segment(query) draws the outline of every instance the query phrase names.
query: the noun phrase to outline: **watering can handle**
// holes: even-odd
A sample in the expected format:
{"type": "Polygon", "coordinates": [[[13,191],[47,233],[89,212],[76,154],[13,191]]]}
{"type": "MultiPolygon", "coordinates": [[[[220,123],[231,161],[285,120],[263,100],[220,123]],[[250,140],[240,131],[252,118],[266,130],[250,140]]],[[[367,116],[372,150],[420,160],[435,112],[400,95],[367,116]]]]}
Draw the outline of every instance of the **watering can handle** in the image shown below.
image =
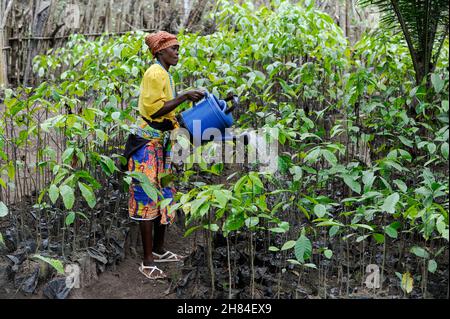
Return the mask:
{"type": "Polygon", "coordinates": [[[239,102],[239,100],[237,95],[231,95],[226,98],[223,100],[227,102],[231,100],[232,100],[232,106],[226,110],[225,109],[225,114],[227,114],[231,112],[238,106],[239,102]]]}
{"type": "MultiPolygon", "coordinates": [[[[208,96],[209,92],[207,91],[205,91],[204,94],[204,98],[206,98],[208,96]]],[[[192,108],[196,107],[196,103],[194,102],[192,102],[192,108]]]]}

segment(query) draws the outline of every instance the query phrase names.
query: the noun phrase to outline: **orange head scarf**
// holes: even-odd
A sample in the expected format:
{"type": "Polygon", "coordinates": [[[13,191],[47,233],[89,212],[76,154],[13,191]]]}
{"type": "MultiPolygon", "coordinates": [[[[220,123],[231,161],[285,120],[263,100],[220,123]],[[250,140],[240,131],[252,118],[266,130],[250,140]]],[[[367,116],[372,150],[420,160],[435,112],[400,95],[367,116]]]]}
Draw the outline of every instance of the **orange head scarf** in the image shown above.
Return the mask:
{"type": "Polygon", "coordinates": [[[159,51],[174,45],[179,45],[179,44],[175,35],[169,33],[164,31],[160,31],[158,32],[149,34],[145,36],[145,42],[150,49],[152,53],[153,57],[159,51]]]}

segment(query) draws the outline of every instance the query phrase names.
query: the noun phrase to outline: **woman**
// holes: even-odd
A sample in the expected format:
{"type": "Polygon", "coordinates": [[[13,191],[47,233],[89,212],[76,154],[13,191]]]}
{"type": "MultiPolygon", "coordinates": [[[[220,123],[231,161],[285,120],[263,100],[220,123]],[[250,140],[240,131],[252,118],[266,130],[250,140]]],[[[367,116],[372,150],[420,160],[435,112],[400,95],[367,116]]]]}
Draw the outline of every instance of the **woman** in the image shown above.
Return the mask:
{"type": "MultiPolygon", "coordinates": [[[[175,108],[186,101],[198,102],[205,94],[200,90],[191,90],[177,96],[173,80],[169,72],[170,67],[177,65],[179,58],[179,44],[175,36],[167,32],[161,31],[146,36],[145,41],[156,61],[146,71],[142,80],[139,101],[139,112],[142,118],[135,133],[130,135],[126,148],[126,155],[128,159],[128,170],[132,172],[141,172],[145,174],[156,188],[160,191],[159,201],[174,197],[175,189],[167,185],[162,185],[161,177],[171,173],[171,166],[170,157],[171,145],[168,137],[171,129],[179,127],[175,116],[175,108]]],[[[168,213],[167,206],[162,209],[144,191],[137,181],[133,179],[130,189],[129,210],[130,219],[139,220],[144,252],[144,258],[138,270],[149,279],[165,278],[166,274],[154,264],[156,263],[182,260],[183,257],[164,249],[164,237],[166,225],[171,224],[174,219],[174,212],[168,213]],[[154,239],[152,235],[154,227],[154,239]]]]}

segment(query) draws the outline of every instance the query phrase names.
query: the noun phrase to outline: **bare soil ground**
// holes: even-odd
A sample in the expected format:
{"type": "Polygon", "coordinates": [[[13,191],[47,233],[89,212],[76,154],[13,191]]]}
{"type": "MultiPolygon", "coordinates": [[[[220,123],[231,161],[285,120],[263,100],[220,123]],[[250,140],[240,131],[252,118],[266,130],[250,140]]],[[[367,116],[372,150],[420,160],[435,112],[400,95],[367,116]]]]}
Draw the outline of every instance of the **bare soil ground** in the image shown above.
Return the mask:
{"type": "MultiPolygon", "coordinates": [[[[142,260],[142,250],[138,249],[138,255],[130,255],[112,269],[99,275],[99,280],[90,286],[71,290],[69,298],[74,299],[86,298],[89,299],[153,299],[176,298],[176,294],[171,289],[180,278],[183,266],[183,262],[171,262],[158,264],[159,268],[166,272],[168,278],[163,280],[151,280],[147,278],[139,272],[138,268],[142,260]]],[[[167,228],[166,239],[166,249],[181,255],[187,256],[192,248],[190,239],[183,238],[183,231],[176,223],[167,228]]]]}

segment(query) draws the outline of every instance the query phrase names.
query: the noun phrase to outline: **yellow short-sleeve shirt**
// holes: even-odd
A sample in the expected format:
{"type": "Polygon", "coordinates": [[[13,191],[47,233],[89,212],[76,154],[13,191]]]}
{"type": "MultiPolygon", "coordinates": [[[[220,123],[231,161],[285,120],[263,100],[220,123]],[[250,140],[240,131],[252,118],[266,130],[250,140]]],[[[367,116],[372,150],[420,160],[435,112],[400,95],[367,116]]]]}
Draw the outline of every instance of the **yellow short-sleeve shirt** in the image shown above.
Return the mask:
{"type": "Polygon", "coordinates": [[[140,115],[151,121],[161,122],[165,119],[169,119],[174,123],[176,123],[175,110],[158,118],[153,119],[151,116],[163,107],[164,103],[174,98],[174,93],[171,87],[169,75],[165,69],[160,64],[152,64],[146,71],[143,77],[140,88],[139,104],[138,105],[140,115]]]}

